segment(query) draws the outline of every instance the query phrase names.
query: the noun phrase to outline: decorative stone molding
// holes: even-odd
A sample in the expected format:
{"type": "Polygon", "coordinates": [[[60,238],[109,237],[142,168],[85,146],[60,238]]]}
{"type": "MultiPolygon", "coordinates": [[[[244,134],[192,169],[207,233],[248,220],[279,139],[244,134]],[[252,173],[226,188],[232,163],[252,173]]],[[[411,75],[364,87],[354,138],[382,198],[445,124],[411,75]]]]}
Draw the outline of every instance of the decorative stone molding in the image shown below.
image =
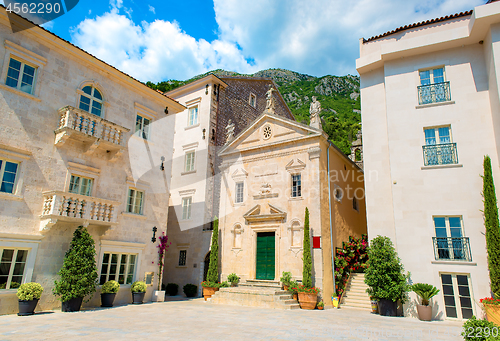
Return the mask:
{"type": "Polygon", "coordinates": [[[286,221],[287,213],[278,208],[268,203],[269,209],[270,214],[261,214],[260,204],[255,206],[245,214],[243,216],[247,225],[254,223],[269,222],[273,221],[282,223],[286,221]]]}
{"type": "Polygon", "coordinates": [[[288,172],[293,173],[299,173],[306,168],[306,164],[299,159],[295,159],[295,160],[292,159],[285,167],[288,172]]]}
{"type": "Polygon", "coordinates": [[[315,159],[320,157],[321,153],[321,148],[318,147],[308,148],[309,158],[310,160],[315,159]]]}

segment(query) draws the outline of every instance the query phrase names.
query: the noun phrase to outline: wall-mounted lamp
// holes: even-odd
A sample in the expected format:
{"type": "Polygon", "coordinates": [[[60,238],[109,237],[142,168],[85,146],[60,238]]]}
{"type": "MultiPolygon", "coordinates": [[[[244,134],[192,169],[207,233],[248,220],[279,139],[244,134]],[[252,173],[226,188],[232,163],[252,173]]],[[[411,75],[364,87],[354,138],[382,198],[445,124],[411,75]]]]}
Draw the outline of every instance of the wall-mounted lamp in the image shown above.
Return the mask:
{"type": "Polygon", "coordinates": [[[203,134],[202,139],[205,140],[206,136],[206,129],[204,128],[202,132],[203,134]]]}
{"type": "Polygon", "coordinates": [[[209,85],[208,83],[206,86],[206,90],[205,94],[208,95],[209,85]]]}
{"type": "Polygon", "coordinates": [[[165,114],[168,115],[168,107],[166,107],[164,111],[165,114]]]}
{"type": "Polygon", "coordinates": [[[160,170],[163,171],[164,171],[165,167],[164,166],[165,157],[163,156],[162,155],[161,160],[162,162],[160,166],[160,170]]]}
{"type": "Polygon", "coordinates": [[[151,238],[152,243],[155,243],[156,241],[156,236],[155,236],[157,231],[157,227],[156,226],[152,228],[153,234],[152,240],[151,238]]]}

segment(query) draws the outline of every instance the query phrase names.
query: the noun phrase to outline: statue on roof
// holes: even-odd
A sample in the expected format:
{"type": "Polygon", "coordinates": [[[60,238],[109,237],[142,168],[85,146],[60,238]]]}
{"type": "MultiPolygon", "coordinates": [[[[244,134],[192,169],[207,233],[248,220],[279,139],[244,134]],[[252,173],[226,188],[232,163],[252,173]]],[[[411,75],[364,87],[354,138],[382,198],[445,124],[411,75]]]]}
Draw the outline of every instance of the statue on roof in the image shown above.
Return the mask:
{"type": "Polygon", "coordinates": [[[312,101],[310,107],[310,126],[322,130],[322,127],[320,115],[322,109],[321,107],[321,103],[318,101],[316,96],[312,96],[312,101]]]}
{"type": "Polygon", "coordinates": [[[276,91],[273,87],[274,86],[270,85],[269,89],[266,94],[267,103],[266,106],[266,111],[273,113],[275,113],[275,106],[276,108],[275,99],[272,93],[276,91]]]}
{"type": "Polygon", "coordinates": [[[226,145],[228,144],[234,139],[235,135],[234,133],[235,129],[235,124],[231,122],[233,121],[230,118],[226,127],[226,145]]]}

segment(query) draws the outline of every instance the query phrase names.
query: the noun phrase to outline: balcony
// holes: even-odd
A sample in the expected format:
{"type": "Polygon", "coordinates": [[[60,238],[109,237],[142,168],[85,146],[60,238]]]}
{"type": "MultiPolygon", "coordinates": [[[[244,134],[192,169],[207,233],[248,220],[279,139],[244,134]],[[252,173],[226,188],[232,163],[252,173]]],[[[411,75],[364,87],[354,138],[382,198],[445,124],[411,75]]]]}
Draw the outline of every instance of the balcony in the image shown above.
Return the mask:
{"type": "Polygon", "coordinates": [[[458,164],[458,159],[456,143],[450,143],[446,144],[428,145],[423,146],[424,166],[444,165],[453,164],[458,164]]]}
{"type": "Polygon", "coordinates": [[[126,148],[126,141],[124,135],[130,130],[97,116],[76,108],[69,106],[59,109],[60,117],[59,127],[55,132],[56,136],[55,141],[55,146],[62,146],[70,138],[84,143],[87,147],[85,153],[90,154],[99,148],[112,153],[110,161],[116,161],[121,155],[126,148]]]}
{"type": "Polygon", "coordinates": [[[436,103],[451,101],[450,82],[446,82],[432,84],[419,86],[417,87],[418,91],[419,104],[422,105],[436,103]]]}
{"type": "Polygon", "coordinates": [[[40,231],[46,231],[59,221],[71,222],[80,224],[86,226],[91,225],[111,226],[117,224],[117,209],[120,203],[115,201],[99,198],[59,191],[51,191],[43,193],[44,199],[42,215],[40,216],[41,220],[40,231]]]}
{"type": "Polygon", "coordinates": [[[471,262],[472,260],[470,249],[469,238],[463,237],[458,238],[450,237],[446,238],[440,237],[433,237],[433,241],[435,257],[435,260],[448,261],[464,261],[471,262]]]}

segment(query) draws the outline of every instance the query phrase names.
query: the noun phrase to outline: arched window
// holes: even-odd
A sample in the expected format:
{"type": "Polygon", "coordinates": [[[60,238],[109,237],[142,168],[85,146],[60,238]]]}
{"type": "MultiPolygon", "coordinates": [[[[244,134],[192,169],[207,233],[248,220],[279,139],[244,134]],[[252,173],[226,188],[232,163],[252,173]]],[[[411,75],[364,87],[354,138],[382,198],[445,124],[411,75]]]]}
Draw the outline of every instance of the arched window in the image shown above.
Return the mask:
{"type": "Polygon", "coordinates": [[[83,93],[80,94],[79,108],[93,114],[97,116],[101,116],[102,112],[103,98],[101,92],[91,85],[88,85],[82,88],[83,93]]]}

